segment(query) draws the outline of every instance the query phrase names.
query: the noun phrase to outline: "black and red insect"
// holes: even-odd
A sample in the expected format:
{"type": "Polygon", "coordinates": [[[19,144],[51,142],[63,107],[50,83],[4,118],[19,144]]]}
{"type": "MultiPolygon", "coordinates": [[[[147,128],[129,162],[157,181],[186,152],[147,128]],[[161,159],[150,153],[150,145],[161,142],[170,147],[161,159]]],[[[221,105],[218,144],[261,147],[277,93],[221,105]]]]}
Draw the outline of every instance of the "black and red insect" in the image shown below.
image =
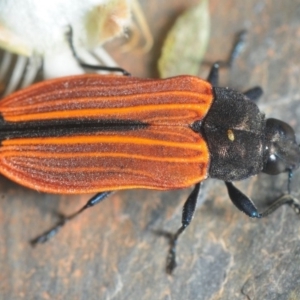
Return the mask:
{"type": "Polygon", "coordinates": [[[299,211],[300,205],[290,194],[290,187],[288,194],[275,201],[265,213],[259,213],[251,200],[234,186],[232,182],[244,179],[262,172],[273,175],[285,172],[291,177],[293,172],[299,167],[300,153],[293,129],[287,123],[274,119],[266,119],[253,101],[261,95],[261,89],[257,87],[244,93],[240,93],[228,88],[217,87],[218,64],[214,64],[207,81],[191,76],[181,76],[165,79],[143,79],[126,76],[89,74],[55,79],[36,84],[15,93],[1,100],[0,105],[0,173],[21,185],[43,192],[67,194],[97,193],[80,211],[66,218],[54,228],[36,239],[34,243],[44,242],[54,235],[61,226],[87,208],[100,202],[113,191],[118,190],[140,188],[162,190],[180,189],[195,186],[183,207],[182,225],[172,239],[168,267],[170,273],[175,267],[175,247],[178,237],[191,222],[202,182],[209,177],[223,180],[227,187],[230,198],[236,207],[250,217],[260,218],[268,214],[283,204],[289,204],[299,211]]]}

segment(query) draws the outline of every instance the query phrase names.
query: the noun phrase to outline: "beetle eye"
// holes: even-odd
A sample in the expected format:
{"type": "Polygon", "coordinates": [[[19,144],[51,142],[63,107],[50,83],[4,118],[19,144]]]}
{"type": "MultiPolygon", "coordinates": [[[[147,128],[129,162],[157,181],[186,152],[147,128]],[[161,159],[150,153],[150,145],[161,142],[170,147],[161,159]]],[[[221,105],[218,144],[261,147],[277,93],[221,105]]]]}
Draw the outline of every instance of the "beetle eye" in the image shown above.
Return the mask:
{"type": "Polygon", "coordinates": [[[300,151],[295,139],[295,134],[292,128],[287,124],[279,120],[275,119],[266,119],[265,141],[264,162],[263,172],[272,175],[276,175],[280,173],[295,169],[299,167],[300,155],[300,151]]]}
{"type": "Polygon", "coordinates": [[[270,175],[276,175],[284,172],[287,171],[286,166],[283,160],[279,157],[274,154],[271,154],[265,163],[263,171],[264,172],[270,175]]]}
{"type": "Polygon", "coordinates": [[[291,126],[290,126],[286,123],[276,119],[271,118],[266,120],[266,127],[268,131],[274,135],[278,135],[287,139],[295,140],[295,135],[294,131],[291,126]]]}

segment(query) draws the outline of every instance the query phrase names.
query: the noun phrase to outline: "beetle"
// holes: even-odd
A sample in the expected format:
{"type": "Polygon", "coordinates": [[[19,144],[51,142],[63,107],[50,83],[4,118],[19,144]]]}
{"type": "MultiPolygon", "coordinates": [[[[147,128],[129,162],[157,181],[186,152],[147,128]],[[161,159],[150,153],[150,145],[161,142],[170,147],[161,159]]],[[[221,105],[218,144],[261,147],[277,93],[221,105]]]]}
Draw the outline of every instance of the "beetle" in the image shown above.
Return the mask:
{"type": "Polygon", "coordinates": [[[299,166],[300,152],[293,129],[286,123],[276,119],[266,119],[254,102],[262,93],[261,87],[257,87],[241,93],[228,88],[218,87],[218,77],[219,63],[214,63],[207,80],[185,75],[166,79],[142,79],[129,76],[86,74],[50,80],[38,83],[10,95],[0,101],[0,173],[21,185],[43,192],[64,194],[97,193],[84,207],[70,216],[66,217],[49,231],[33,240],[33,244],[42,243],[51,238],[63,225],[86,209],[102,201],[114,191],[137,188],[164,190],[180,189],[195,186],[184,205],[182,216],[182,225],[171,239],[166,272],[171,273],[176,266],[176,245],[178,238],[191,222],[199,196],[202,182],[208,178],[216,178],[225,182],[230,199],[236,207],[250,217],[259,218],[266,216],[283,204],[290,204],[299,214],[300,206],[297,200],[291,195],[290,182],[293,173],[299,166]],[[273,175],[288,172],[288,193],[277,200],[262,214],[258,211],[251,199],[234,186],[232,182],[245,179],[261,172],[273,175]]]}

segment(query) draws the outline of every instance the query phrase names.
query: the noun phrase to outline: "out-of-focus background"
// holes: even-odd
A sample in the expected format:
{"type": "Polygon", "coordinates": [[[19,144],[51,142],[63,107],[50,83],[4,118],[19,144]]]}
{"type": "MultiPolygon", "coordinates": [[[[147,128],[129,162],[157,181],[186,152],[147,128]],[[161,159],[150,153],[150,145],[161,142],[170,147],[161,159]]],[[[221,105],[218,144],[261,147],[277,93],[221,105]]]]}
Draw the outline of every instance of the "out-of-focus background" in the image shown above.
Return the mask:
{"type": "MultiPolygon", "coordinates": [[[[106,201],[88,211],[61,231],[54,239],[33,249],[28,241],[47,229],[57,221],[57,212],[70,213],[84,205],[90,195],[72,196],[48,195],[29,190],[1,177],[0,182],[0,299],[277,299],[300,299],[300,218],[288,207],[281,208],[268,218],[261,220],[252,220],[241,213],[230,203],[224,184],[215,180],[205,182],[202,198],[206,201],[197,209],[193,222],[179,241],[178,248],[178,266],[172,277],[165,274],[165,265],[168,246],[165,238],[154,235],[156,230],[175,231],[180,224],[182,206],[191,190],[164,192],[137,190],[117,192],[106,201]]],[[[246,28],[248,32],[244,50],[229,70],[221,70],[221,83],[243,91],[258,84],[266,91],[259,103],[260,108],[270,117],[283,119],[295,128],[299,142],[300,134],[300,19],[300,0],[289,1],[251,0],[247,1],[229,0],[223,1],[209,0],[210,24],[209,41],[204,63],[199,68],[199,76],[206,78],[209,68],[207,63],[227,59],[236,33],[246,28]]],[[[201,1],[195,0],[150,0],[141,0],[140,4],[153,38],[153,47],[147,52],[142,51],[143,41],[131,50],[123,53],[124,39],[117,39],[105,45],[105,49],[117,63],[135,76],[146,77],[158,77],[157,64],[164,40],[178,17],[187,9],[201,1]]],[[[246,193],[251,196],[261,210],[286,189],[286,176],[270,176],[260,175],[237,185],[246,193]]],[[[300,176],[296,171],[292,183],[293,193],[300,198],[299,184],[300,176]]],[[[184,47],[196,47],[188,44],[184,47]]]]}

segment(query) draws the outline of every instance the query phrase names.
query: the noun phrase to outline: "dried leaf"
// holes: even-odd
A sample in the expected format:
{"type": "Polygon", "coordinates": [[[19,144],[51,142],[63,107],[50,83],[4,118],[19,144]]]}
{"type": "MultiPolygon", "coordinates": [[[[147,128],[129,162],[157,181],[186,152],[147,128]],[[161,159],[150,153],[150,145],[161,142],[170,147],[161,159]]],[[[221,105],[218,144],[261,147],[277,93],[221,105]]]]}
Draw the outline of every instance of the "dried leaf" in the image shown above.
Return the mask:
{"type": "Polygon", "coordinates": [[[159,60],[158,65],[159,73],[162,78],[183,74],[188,74],[195,75],[198,73],[200,64],[202,60],[206,50],[209,38],[210,24],[209,9],[208,0],[204,0],[198,5],[188,10],[179,17],[173,27],[170,31],[166,39],[162,50],[162,54],[159,60]]]}

